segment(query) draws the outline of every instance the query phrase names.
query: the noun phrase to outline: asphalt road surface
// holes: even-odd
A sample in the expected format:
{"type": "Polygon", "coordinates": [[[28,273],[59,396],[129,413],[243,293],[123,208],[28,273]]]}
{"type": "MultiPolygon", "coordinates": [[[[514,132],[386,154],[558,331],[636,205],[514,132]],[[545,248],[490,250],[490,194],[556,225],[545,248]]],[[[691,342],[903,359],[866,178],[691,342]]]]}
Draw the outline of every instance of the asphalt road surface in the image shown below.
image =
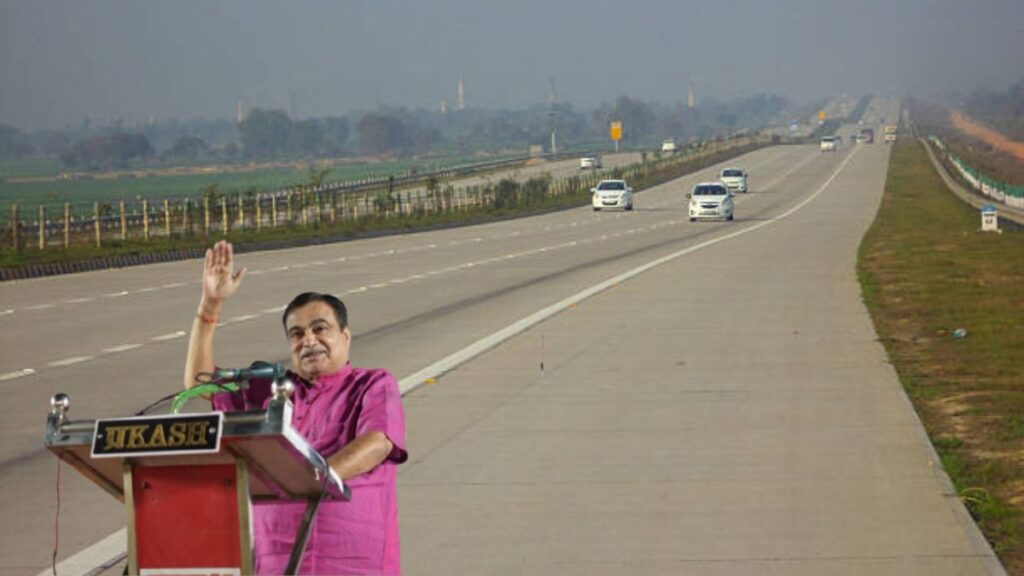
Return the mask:
{"type": "MultiPolygon", "coordinates": [[[[750,171],[750,193],[737,197],[735,222],[688,222],[685,193],[698,181],[713,180],[720,165],[637,194],[635,212],[592,212],[589,206],[520,220],[237,256],[250,273],[225,311],[218,335],[218,364],[242,367],[254,360],[288,361],[280,317],[285,302],[305,289],[337,293],[349,304],[354,365],[388,367],[402,382],[408,421],[410,458],[399,474],[404,569],[408,575],[489,574],[987,574],[1001,570],[952,491],[876,337],[860,297],[854,269],[857,247],[881,200],[889,148],[875,143],[820,154],[817,145],[766,148],[727,163],[750,171]]],[[[0,284],[0,388],[6,396],[0,449],[0,504],[8,519],[0,529],[0,573],[26,575],[48,571],[55,540],[58,461],[41,446],[50,395],[69,393],[72,419],[123,416],[180,387],[185,341],[200,296],[201,262],[194,260],[0,284]]],[[[87,557],[96,566],[96,542],[124,528],[123,506],[66,466],[60,470],[59,560],[87,557]]]]}

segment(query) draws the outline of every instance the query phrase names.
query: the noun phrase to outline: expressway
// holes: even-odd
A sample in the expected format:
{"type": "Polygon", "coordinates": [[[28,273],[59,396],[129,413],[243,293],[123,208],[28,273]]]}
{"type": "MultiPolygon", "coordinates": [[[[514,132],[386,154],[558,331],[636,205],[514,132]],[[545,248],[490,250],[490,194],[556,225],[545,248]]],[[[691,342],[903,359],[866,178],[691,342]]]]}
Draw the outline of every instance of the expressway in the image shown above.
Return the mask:
{"type": "MultiPolygon", "coordinates": [[[[882,145],[843,146],[837,154],[822,154],[816,145],[768,147],[729,162],[750,172],[750,193],[737,197],[735,222],[688,222],[685,193],[698,181],[713,180],[720,165],[638,193],[635,212],[593,212],[587,207],[516,220],[293,249],[242,254],[236,259],[250,270],[238,294],[228,303],[218,335],[218,364],[243,367],[253,360],[288,361],[279,315],[288,299],[304,290],[334,292],[349,304],[354,365],[387,367],[402,381],[412,455],[399,475],[404,569],[407,574],[742,574],[749,573],[996,574],[1001,569],[948,485],[860,301],[854,266],[857,247],[880,202],[890,150],[882,145]],[[513,325],[502,341],[485,340],[513,325]],[[441,362],[463,350],[459,361],[441,362]]],[[[49,574],[59,485],[61,560],[124,528],[123,506],[65,466],[42,448],[43,425],[51,394],[69,393],[72,418],[125,416],[180,387],[185,341],[200,294],[201,262],[196,260],[0,284],[0,388],[7,398],[0,451],[0,504],[13,520],[0,527],[0,574],[49,574]]]]}

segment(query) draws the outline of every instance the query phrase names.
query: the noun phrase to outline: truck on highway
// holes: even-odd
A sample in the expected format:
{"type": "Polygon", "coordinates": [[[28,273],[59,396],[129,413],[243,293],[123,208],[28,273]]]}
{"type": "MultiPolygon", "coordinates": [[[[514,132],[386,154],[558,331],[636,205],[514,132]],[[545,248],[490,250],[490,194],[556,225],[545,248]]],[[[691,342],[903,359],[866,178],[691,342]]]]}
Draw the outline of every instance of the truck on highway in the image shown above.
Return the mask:
{"type": "Polygon", "coordinates": [[[874,142],[874,129],[867,127],[865,127],[860,130],[860,134],[858,140],[859,142],[866,143],[870,144],[874,142]]]}
{"type": "Polygon", "coordinates": [[[883,141],[886,143],[890,143],[895,142],[897,133],[897,125],[892,124],[888,124],[883,126],[883,141]]]}

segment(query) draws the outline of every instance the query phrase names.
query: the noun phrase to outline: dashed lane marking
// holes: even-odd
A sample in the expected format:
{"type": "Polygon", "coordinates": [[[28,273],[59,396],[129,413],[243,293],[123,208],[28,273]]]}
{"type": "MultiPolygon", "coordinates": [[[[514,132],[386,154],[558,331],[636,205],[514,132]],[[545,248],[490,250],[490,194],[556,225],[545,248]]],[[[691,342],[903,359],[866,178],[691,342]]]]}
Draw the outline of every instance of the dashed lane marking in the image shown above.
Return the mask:
{"type": "Polygon", "coordinates": [[[103,353],[118,353],[127,351],[132,350],[138,348],[142,346],[141,344],[125,344],[103,350],[103,353]]]}
{"type": "Polygon", "coordinates": [[[24,369],[0,375],[0,381],[5,381],[30,375],[37,373],[34,369],[30,368],[24,369]]]}
{"type": "Polygon", "coordinates": [[[76,356],[52,362],[47,365],[53,367],[58,367],[67,366],[91,360],[95,357],[92,356],[76,356]]]}
{"type": "Polygon", "coordinates": [[[182,337],[186,335],[186,331],[177,331],[162,335],[151,337],[150,340],[158,342],[170,340],[182,337]]]}

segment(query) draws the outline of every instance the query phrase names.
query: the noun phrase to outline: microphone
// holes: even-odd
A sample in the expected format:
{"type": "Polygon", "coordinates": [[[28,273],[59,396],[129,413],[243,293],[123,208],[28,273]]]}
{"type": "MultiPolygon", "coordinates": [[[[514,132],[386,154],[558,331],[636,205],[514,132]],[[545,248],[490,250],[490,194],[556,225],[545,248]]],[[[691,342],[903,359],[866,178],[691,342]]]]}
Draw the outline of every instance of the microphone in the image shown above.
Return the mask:
{"type": "Polygon", "coordinates": [[[237,382],[246,381],[254,379],[264,379],[279,380],[284,378],[286,373],[285,367],[278,363],[271,363],[263,361],[254,361],[248,368],[215,370],[212,374],[211,382],[221,384],[229,382],[237,382]]]}

